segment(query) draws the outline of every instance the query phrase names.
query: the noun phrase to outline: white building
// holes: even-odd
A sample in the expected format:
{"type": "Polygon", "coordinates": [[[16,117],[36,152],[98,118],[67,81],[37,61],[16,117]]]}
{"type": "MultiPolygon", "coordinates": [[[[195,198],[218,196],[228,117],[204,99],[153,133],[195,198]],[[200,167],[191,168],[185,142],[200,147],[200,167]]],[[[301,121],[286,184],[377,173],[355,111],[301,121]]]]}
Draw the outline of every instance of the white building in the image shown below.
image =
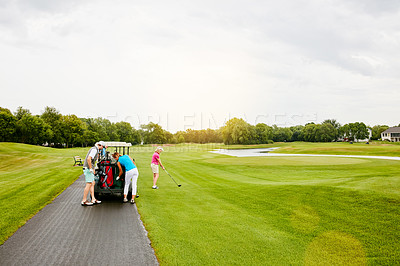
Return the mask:
{"type": "Polygon", "coordinates": [[[387,140],[393,142],[400,142],[400,127],[392,127],[381,133],[381,136],[382,140],[387,140]]]}

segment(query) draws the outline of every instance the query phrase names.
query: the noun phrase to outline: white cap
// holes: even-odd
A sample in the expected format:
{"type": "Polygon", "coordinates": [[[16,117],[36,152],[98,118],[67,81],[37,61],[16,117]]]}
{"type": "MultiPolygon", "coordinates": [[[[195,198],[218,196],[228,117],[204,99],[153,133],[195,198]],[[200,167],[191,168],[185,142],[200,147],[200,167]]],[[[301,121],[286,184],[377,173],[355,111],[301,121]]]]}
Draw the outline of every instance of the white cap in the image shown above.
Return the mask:
{"type": "Polygon", "coordinates": [[[96,144],[101,145],[104,147],[106,146],[104,141],[100,141],[96,144]]]}
{"type": "Polygon", "coordinates": [[[160,146],[159,146],[155,149],[158,150],[164,151],[162,147],[160,146]]]}

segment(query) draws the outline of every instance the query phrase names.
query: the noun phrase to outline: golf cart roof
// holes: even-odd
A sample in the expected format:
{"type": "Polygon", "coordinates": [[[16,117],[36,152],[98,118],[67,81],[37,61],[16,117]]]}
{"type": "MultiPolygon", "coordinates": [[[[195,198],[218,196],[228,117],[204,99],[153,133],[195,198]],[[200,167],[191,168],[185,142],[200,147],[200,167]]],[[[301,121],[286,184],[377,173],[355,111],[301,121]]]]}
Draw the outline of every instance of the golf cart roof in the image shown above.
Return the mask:
{"type": "Polygon", "coordinates": [[[104,142],[107,147],[131,147],[132,145],[131,143],[121,142],[105,141],[104,142]]]}

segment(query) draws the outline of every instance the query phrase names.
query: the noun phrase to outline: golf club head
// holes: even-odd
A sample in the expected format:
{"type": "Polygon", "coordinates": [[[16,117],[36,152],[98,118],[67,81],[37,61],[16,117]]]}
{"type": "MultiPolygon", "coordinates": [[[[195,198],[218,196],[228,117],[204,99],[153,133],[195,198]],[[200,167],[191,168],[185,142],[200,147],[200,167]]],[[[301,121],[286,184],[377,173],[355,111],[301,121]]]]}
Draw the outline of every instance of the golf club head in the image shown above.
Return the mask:
{"type": "Polygon", "coordinates": [[[178,186],[179,187],[181,187],[180,183],[178,186]]]}
{"type": "Polygon", "coordinates": [[[136,198],[139,198],[139,195],[136,195],[136,198]]]}

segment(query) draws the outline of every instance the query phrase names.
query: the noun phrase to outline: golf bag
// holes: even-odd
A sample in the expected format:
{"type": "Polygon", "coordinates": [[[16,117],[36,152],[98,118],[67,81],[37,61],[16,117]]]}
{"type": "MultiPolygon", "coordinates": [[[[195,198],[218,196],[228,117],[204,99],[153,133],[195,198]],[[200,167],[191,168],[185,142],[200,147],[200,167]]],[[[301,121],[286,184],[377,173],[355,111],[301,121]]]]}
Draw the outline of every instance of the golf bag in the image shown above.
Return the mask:
{"type": "Polygon", "coordinates": [[[100,187],[103,188],[110,187],[112,186],[114,181],[112,167],[110,163],[110,161],[102,161],[100,164],[101,173],[100,176],[100,187]]]}

